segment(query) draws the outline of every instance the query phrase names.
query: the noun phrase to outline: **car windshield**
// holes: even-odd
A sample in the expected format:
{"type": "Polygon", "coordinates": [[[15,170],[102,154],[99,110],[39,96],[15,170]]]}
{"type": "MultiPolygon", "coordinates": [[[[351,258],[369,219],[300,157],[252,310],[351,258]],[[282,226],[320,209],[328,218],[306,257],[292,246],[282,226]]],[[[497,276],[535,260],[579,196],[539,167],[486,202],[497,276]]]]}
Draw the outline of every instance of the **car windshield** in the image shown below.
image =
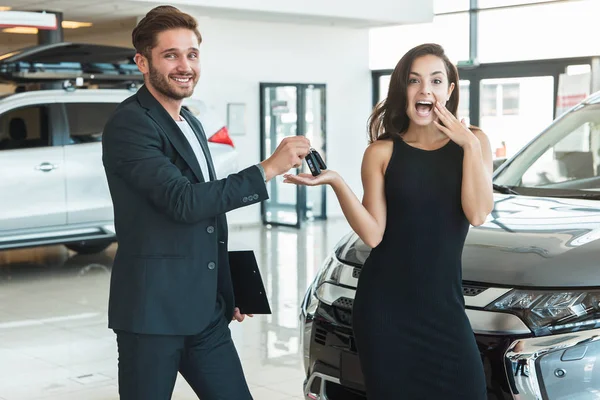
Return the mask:
{"type": "Polygon", "coordinates": [[[520,194],[537,196],[596,198],[600,200],[600,104],[591,104],[585,106],[581,106],[558,120],[529,144],[495,175],[494,184],[512,188],[520,194]]]}

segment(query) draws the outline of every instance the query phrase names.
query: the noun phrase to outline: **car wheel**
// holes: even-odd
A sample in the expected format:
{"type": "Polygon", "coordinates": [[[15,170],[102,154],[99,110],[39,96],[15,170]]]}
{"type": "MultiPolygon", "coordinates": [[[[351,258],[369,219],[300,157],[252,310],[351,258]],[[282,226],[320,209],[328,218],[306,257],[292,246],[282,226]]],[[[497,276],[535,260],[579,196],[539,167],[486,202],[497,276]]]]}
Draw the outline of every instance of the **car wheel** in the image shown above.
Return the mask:
{"type": "Polygon", "coordinates": [[[83,241],[64,244],[67,248],[76,252],[80,254],[92,254],[101,252],[111,245],[115,241],[108,239],[110,240],[97,240],[83,241]]]}

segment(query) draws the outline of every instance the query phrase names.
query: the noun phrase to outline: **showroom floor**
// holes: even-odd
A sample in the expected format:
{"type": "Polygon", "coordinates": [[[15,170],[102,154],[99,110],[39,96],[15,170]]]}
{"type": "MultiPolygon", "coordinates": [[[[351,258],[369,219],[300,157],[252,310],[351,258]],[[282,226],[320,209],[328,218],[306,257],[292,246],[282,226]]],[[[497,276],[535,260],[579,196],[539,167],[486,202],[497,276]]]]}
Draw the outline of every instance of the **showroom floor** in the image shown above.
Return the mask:
{"type": "MultiPolygon", "coordinates": [[[[107,301],[110,270],[116,248],[115,244],[105,252],[92,256],[76,255],[59,246],[6,251],[0,251],[0,400],[100,400],[117,399],[117,357],[114,333],[107,328],[107,301]]],[[[243,249],[255,250],[270,299],[273,315],[257,316],[240,324],[236,322],[230,325],[254,400],[302,400],[303,370],[298,315],[302,297],[325,256],[349,229],[344,220],[331,220],[327,223],[317,222],[308,224],[303,229],[248,227],[230,231],[230,250],[243,249]]],[[[197,399],[186,383],[179,375],[173,399],[197,399]]]]}

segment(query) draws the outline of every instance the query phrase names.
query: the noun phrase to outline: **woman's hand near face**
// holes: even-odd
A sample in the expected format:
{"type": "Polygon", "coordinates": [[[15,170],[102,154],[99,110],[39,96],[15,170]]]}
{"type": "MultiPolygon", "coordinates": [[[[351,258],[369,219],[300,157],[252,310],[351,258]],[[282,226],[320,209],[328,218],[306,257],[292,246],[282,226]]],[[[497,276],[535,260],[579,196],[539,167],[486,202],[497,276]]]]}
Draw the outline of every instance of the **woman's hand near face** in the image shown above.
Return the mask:
{"type": "Polygon", "coordinates": [[[453,141],[463,148],[466,145],[475,144],[479,143],[478,139],[470,129],[467,126],[464,119],[460,121],[443,105],[438,100],[434,106],[434,110],[442,124],[437,121],[433,121],[437,128],[449,137],[453,141]]]}

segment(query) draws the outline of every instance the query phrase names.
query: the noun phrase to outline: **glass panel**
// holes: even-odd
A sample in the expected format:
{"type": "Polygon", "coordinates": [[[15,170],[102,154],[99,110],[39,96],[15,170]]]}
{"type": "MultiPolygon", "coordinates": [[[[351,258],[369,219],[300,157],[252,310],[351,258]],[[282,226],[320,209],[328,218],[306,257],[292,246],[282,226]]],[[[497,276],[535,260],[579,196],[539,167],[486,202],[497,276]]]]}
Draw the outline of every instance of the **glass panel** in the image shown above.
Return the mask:
{"type": "MultiPolygon", "coordinates": [[[[264,102],[265,117],[264,125],[265,153],[271,155],[284,137],[297,135],[297,90],[295,86],[264,87],[264,102]]],[[[297,186],[283,183],[282,179],[271,179],[267,185],[267,190],[270,198],[265,202],[265,222],[270,223],[286,224],[294,226],[298,224],[298,219],[296,207],[297,203],[297,186]]],[[[296,174],[297,171],[290,171],[296,174]]]]}
{"type": "Polygon", "coordinates": [[[391,77],[391,75],[385,75],[380,77],[379,78],[379,101],[380,101],[384,100],[387,96],[388,91],[389,89],[389,85],[391,77]]]}
{"type": "Polygon", "coordinates": [[[481,129],[487,134],[490,140],[494,158],[500,158],[511,157],[552,122],[554,105],[554,80],[552,76],[538,77],[499,79],[487,79],[481,81],[480,122],[481,129]]]}
{"type": "Polygon", "coordinates": [[[460,119],[464,118],[467,124],[470,124],[470,115],[469,111],[470,103],[470,81],[466,80],[459,80],[459,97],[458,118],[460,119]]]}
{"type": "Polygon", "coordinates": [[[598,165],[598,147],[600,139],[600,126],[594,122],[585,122],[583,125],[572,131],[549,149],[523,174],[521,186],[526,187],[540,187],[562,183],[593,178],[599,176],[598,165]]]}
{"type": "Polygon", "coordinates": [[[600,164],[600,105],[594,104],[580,108],[567,114],[553,124],[540,136],[525,149],[496,179],[496,183],[504,185],[540,188],[547,189],[560,189],[564,195],[564,190],[572,190],[576,192],[580,190],[599,190],[600,164]]]}
{"type": "Polygon", "coordinates": [[[118,103],[66,103],[66,107],[70,133],[70,139],[68,144],[74,144],[96,142],[102,141],[102,135],[105,124],[118,105],[118,103]]]}
{"type": "Polygon", "coordinates": [[[592,83],[592,75],[589,69],[589,65],[571,65],[566,68],[567,73],[559,74],[558,90],[556,102],[555,118],[559,117],[590,95],[592,83]],[[575,72],[584,70],[586,66],[588,67],[588,72],[576,73],[575,72]]]}
{"type": "Polygon", "coordinates": [[[502,86],[502,111],[503,115],[518,115],[519,111],[519,106],[520,84],[518,83],[508,83],[502,86]]]}
{"type": "Polygon", "coordinates": [[[432,23],[415,24],[389,27],[376,28],[370,29],[370,68],[374,70],[394,68],[402,56],[409,50],[419,44],[430,42],[437,43],[443,46],[449,58],[454,62],[469,59],[469,17],[468,12],[455,14],[435,16],[432,23]]]}
{"type": "MultiPolygon", "coordinates": [[[[327,155],[324,150],[325,146],[324,105],[324,89],[308,86],[305,91],[306,107],[306,113],[305,117],[306,129],[305,136],[310,140],[311,146],[319,152],[327,165],[327,155]]],[[[324,217],[324,197],[326,186],[317,186],[315,187],[306,187],[306,217],[310,219],[324,217]]],[[[306,163],[303,163],[303,172],[310,173],[306,163]]]]}
{"type": "Polygon", "coordinates": [[[9,111],[0,117],[0,150],[9,150],[50,146],[48,110],[46,106],[31,106],[9,111]]]}
{"type": "Polygon", "coordinates": [[[480,109],[481,115],[486,117],[491,116],[496,116],[498,106],[497,102],[498,84],[481,84],[481,105],[480,109]]]}
{"type": "Polygon", "coordinates": [[[496,179],[496,183],[504,185],[567,190],[599,190],[600,164],[600,106],[595,104],[586,106],[568,114],[558,120],[524,150],[496,179]]]}
{"type": "Polygon", "coordinates": [[[597,37],[597,20],[600,13],[600,1],[592,0],[583,0],[543,4],[525,7],[489,10],[484,10],[479,13],[478,52],[480,62],[484,63],[589,56],[600,54],[600,41],[591,39],[597,37]]]}

